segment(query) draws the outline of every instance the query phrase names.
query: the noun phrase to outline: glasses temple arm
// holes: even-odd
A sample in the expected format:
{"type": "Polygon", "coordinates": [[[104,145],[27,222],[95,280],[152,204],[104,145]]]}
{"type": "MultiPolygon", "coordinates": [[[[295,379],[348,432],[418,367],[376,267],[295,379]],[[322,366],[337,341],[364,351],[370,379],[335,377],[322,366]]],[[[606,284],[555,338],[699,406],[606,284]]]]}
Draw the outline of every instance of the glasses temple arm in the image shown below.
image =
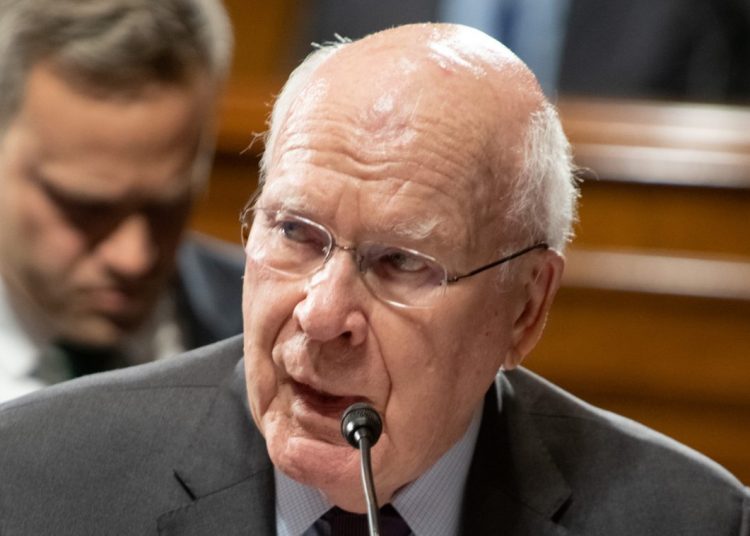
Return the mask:
{"type": "Polygon", "coordinates": [[[447,277],[447,283],[454,283],[462,279],[470,277],[489,269],[507,262],[525,254],[536,249],[548,249],[549,245],[545,242],[541,242],[527,247],[486,265],[482,266],[464,274],[447,277]]]}

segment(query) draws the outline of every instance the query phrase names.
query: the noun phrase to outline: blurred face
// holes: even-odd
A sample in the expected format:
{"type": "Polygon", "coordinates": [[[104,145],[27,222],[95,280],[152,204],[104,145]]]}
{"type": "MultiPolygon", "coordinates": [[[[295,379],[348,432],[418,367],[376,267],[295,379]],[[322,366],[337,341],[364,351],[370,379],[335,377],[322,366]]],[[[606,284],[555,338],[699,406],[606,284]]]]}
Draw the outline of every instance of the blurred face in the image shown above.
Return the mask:
{"type": "Polygon", "coordinates": [[[17,115],[0,139],[0,269],[13,298],[28,303],[51,336],[94,345],[113,345],[144,320],[173,270],[174,254],[194,196],[192,173],[210,100],[210,92],[200,84],[185,88],[153,86],[135,98],[99,98],[84,94],[67,84],[46,65],[38,65],[28,76],[25,98],[17,115]]]}
{"type": "MultiPolygon", "coordinates": [[[[350,254],[339,249],[322,268],[307,278],[283,275],[264,264],[261,227],[257,220],[248,238],[244,304],[246,376],[252,415],[265,437],[273,462],[291,477],[323,490],[331,501],[351,511],[364,511],[356,451],[346,444],[338,431],[341,414],[348,405],[361,401],[371,403],[384,419],[384,432],[372,453],[375,479],[381,503],[389,500],[393,493],[428,469],[464,432],[512,343],[511,326],[522,301],[518,290],[498,285],[491,271],[450,287],[432,309],[400,308],[377,299],[365,285],[350,254]]],[[[386,79],[381,86],[360,88],[341,77],[331,84],[322,76],[303,91],[282,128],[259,207],[290,212],[327,226],[341,245],[375,242],[418,250],[436,258],[451,271],[460,272],[490,261],[504,238],[497,233],[497,215],[483,209],[487,195],[478,152],[466,148],[481,147],[478,133],[460,122],[477,120],[466,99],[451,99],[444,94],[420,92],[421,84],[394,92],[386,79]]]]}

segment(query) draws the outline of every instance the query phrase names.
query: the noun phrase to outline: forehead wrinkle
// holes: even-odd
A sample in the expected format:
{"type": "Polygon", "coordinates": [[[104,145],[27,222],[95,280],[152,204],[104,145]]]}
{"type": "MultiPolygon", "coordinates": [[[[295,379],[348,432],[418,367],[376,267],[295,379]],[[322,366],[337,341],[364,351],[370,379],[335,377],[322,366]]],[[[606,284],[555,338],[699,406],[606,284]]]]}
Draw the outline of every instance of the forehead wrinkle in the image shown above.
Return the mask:
{"type": "Polygon", "coordinates": [[[309,200],[309,196],[304,193],[296,195],[285,195],[281,201],[273,203],[269,206],[262,204],[263,208],[272,208],[275,210],[280,210],[303,213],[308,211],[312,205],[309,200]]]}

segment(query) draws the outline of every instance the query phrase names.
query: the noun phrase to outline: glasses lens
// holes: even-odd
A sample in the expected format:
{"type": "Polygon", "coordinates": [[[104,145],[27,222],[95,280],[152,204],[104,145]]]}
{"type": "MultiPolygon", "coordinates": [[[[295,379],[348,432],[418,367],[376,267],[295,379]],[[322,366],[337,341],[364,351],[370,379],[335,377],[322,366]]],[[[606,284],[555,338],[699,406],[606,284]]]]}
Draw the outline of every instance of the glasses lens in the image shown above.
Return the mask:
{"type": "Polygon", "coordinates": [[[257,210],[250,235],[248,253],[254,261],[284,273],[302,275],[310,273],[322,265],[331,247],[332,239],[329,233],[322,227],[304,218],[280,211],[257,210]]]}
{"type": "MultiPolygon", "coordinates": [[[[243,236],[246,242],[247,255],[255,262],[280,273],[304,276],[312,273],[323,266],[333,246],[333,237],[326,228],[305,218],[281,211],[255,209],[252,225],[247,217],[243,217],[243,236]]],[[[431,307],[444,292],[447,279],[447,270],[433,258],[413,250],[370,243],[364,243],[357,248],[355,256],[365,284],[375,296],[396,306],[417,307],[431,307]]]]}
{"type": "Polygon", "coordinates": [[[413,250],[372,244],[363,244],[359,249],[361,257],[361,271],[368,286],[375,295],[393,304],[419,307],[430,306],[444,291],[447,274],[445,268],[431,257],[413,250]]]}

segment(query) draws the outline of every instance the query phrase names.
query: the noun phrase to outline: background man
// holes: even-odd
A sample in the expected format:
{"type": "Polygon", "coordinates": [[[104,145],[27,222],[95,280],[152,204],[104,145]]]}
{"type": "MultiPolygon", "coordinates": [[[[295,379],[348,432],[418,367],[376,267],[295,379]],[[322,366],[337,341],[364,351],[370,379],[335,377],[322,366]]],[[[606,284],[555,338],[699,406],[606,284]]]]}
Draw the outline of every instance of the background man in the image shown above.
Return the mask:
{"type": "Polygon", "coordinates": [[[72,534],[95,531],[176,534],[336,535],[346,512],[364,512],[357,452],[345,444],[338,431],[340,414],[352,402],[367,401],[383,416],[384,433],[372,454],[377,494],[406,532],[418,535],[489,534],[691,535],[750,534],[750,495],[735,478],[705,458],[641,426],[587,405],[518,366],[539,339],[562,272],[576,196],[568,146],[556,115],[529,70],[501,44],[473,29],[448,25],[417,25],[391,29],[356,42],[321,49],[294,72],[275,104],[262,167],[264,183],[256,201],[243,214],[247,259],[244,296],[244,335],[195,352],[184,358],[66,384],[0,411],[0,517],[4,528],[38,534],[72,534]]]}
{"type": "Polygon", "coordinates": [[[206,180],[213,150],[215,103],[229,68],[232,38],[227,16],[219,0],[95,0],[1,0],[0,15],[0,401],[69,377],[168,355],[240,332],[241,328],[239,288],[243,260],[231,251],[190,240],[177,250],[193,202],[206,180]]]}

